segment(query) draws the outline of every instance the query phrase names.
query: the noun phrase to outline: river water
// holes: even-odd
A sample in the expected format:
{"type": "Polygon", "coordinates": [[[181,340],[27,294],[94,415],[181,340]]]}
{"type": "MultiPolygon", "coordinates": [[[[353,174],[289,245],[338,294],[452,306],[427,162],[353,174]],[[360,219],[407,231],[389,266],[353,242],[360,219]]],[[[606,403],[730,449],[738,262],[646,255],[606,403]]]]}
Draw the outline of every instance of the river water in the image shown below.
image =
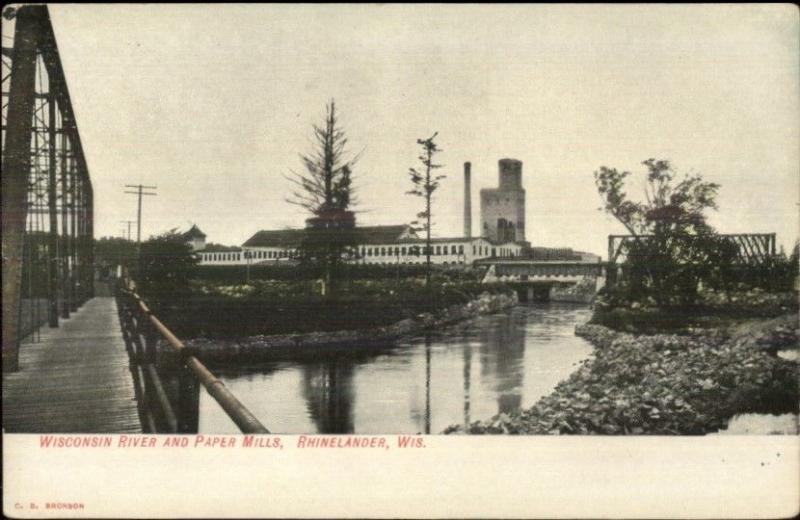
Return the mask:
{"type": "MultiPolygon", "coordinates": [[[[225,384],[272,433],[361,433],[384,434],[407,433],[439,433],[451,424],[463,424],[532,405],[541,397],[550,393],[558,382],[566,378],[591,351],[589,343],[574,335],[574,326],[589,320],[590,310],[585,306],[550,303],[517,306],[502,313],[484,316],[440,330],[430,336],[410,338],[382,348],[356,351],[342,350],[264,363],[254,366],[214,370],[225,384]]],[[[207,433],[235,433],[239,431],[213,399],[203,389],[199,404],[199,431],[207,433]]]]}

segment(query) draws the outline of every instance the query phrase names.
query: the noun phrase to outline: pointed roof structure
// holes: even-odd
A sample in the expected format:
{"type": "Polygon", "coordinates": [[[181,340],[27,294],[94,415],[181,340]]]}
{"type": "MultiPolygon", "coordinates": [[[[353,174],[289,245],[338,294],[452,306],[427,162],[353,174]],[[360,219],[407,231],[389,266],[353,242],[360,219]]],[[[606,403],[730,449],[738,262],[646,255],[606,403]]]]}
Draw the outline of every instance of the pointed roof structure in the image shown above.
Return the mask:
{"type": "Polygon", "coordinates": [[[207,235],[200,230],[196,224],[193,224],[191,228],[187,231],[182,234],[182,237],[187,240],[192,240],[190,239],[198,238],[205,239],[207,235]]]}

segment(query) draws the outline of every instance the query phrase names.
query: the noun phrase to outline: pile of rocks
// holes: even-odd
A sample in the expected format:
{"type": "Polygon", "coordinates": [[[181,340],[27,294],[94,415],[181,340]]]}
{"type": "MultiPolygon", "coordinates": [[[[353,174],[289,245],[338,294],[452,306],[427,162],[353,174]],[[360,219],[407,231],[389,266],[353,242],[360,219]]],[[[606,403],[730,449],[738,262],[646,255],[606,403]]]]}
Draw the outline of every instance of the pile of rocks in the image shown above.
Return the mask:
{"type": "Polygon", "coordinates": [[[726,309],[744,311],[755,313],[761,316],[775,316],[798,309],[798,295],[797,291],[779,292],[771,292],[756,288],[732,291],[730,292],[706,290],[700,292],[700,304],[726,309]]]}
{"type": "Polygon", "coordinates": [[[567,285],[563,287],[553,286],[550,292],[550,300],[560,302],[586,303],[590,303],[595,299],[596,293],[596,278],[592,277],[585,277],[575,284],[567,285]]]}
{"type": "MultiPolygon", "coordinates": [[[[774,355],[776,349],[799,348],[797,315],[787,315],[777,319],[748,322],[731,331],[700,330],[684,335],[668,334],[640,335],[618,332],[596,325],[579,326],[577,333],[591,341],[597,347],[593,356],[566,380],[558,384],[554,392],[529,409],[513,414],[501,414],[489,420],[475,422],[468,427],[467,433],[574,434],[702,434],[717,431],[734,415],[747,412],[777,413],[798,412],[798,368],[796,362],[774,355]]],[[[465,432],[462,426],[451,426],[444,433],[465,432]]]]}

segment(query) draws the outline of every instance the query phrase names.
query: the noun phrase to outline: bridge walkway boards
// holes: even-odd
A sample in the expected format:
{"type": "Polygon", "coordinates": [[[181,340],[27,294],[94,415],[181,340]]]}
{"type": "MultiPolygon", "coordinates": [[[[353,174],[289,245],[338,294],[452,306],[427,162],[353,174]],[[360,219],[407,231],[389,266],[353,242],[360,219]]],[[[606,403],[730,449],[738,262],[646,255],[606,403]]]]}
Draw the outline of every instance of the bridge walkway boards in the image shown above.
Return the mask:
{"type": "Polygon", "coordinates": [[[116,302],[113,297],[95,297],[87,302],[67,320],[62,321],[59,328],[42,327],[40,341],[33,344],[29,338],[20,345],[20,369],[16,372],[4,374],[2,386],[3,429],[8,433],[137,433],[142,431],[128,358],[119,324],[116,302]]]}

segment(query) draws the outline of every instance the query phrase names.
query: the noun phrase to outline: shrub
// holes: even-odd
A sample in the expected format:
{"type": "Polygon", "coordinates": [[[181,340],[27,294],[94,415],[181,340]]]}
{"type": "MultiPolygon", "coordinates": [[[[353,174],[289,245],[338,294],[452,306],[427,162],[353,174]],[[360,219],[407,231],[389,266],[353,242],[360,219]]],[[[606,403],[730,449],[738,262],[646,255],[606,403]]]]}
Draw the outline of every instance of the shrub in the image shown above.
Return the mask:
{"type": "MultiPolygon", "coordinates": [[[[425,266],[421,264],[395,265],[344,264],[339,267],[341,280],[383,280],[421,278],[425,277],[425,266]]],[[[298,281],[319,279],[323,277],[323,270],[318,266],[306,264],[257,264],[249,266],[249,277],[251,281],[266,280],[298,281]]],[[[193,272],[193,278],[198,281],[220,283],[231,285],[246,283],[248,267],[244,265],[224,266],[200,265],[193,272]]],[[[469,268],[465,270],[458,268],[449,268],[445,266],[434,266],[433,278],[438,281],[481,281],[482,270],[469,268]]]]}
{"type": "Polygon", "coordinates": [[[177,298],[182,298],[187,296],[189,292],[189,283],[198,260],[192,253],[191,248],[176,230],[172,230],[163,234],[149,239],[141,244],[139,269],[135,277],[138,285],[139,292],[153,303],[173,301],[177,298]]]}
{"type": "Polygon", "coordinates": [[[195,282],[189,295],[185,297],[177,297],[168,302],[162,300],[154,310],[159,316],[178,336],[186,338],[199,337],[223,338],[318,331],[366,329],[387,325],[431,311],[466,302],[485,292],[509,292],[508,288],[500,284],[460,283],[438,280],[433,287],[429,296],[424,287],[424,279],[403,280],[399,283],[386,279],[355,281],[341,288],[334,298],[323,298],[314,280],[290,281],[255,281],[249,285],[218,285],[195,282]]]}

